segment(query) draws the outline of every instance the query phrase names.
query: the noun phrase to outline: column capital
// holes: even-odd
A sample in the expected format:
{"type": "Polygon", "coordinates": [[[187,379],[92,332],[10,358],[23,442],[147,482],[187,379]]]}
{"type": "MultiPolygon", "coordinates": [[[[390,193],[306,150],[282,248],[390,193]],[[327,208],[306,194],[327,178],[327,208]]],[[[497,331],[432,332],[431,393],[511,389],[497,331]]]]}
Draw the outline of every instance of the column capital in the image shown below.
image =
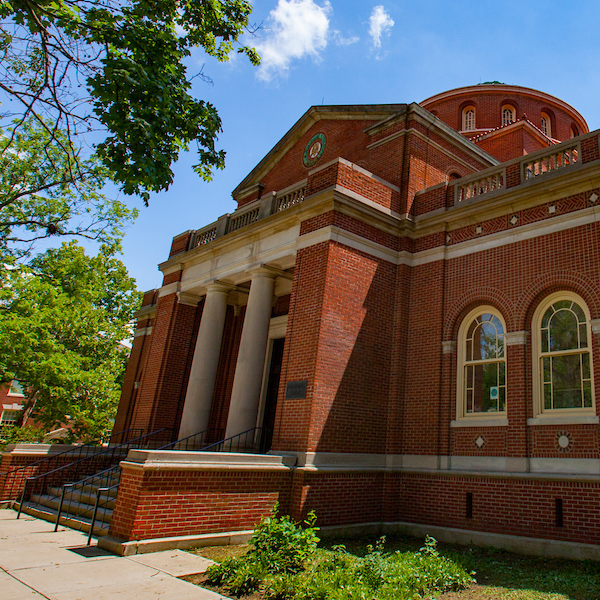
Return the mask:
{"type": "Polygon", "coordinates": [[[227,283],[215,280],[209,283],[205,286],[207,293],[225,293],[227,294],[236,287],[232,284],[227,283]]]}
{"type": "Polygon", "coordinates": [[[282,274],[283,272],[277,269],[263,265],[262,265],[252,270],[248,271],[248,273],[251,277],[251,279],[261,278],[265,278],[274,279],[282,274]]]}
{"type": "Polygon", "coordinates": [[[178,303],[184,305],[196,307],[199,303],[202,297],[188,292],[177,291],[177,295],[178,303]]]}

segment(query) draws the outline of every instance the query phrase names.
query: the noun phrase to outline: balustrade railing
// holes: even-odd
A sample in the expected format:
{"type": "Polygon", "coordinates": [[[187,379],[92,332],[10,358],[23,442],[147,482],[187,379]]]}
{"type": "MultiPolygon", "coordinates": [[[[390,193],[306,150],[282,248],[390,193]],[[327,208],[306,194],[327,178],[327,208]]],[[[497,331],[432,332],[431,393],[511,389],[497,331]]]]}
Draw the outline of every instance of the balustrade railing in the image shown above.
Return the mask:
{"type": "Polygon", "coordinates": [[[293,189],[286,191],[282,194],[269,195],[241,207],[231,214],[224,215],[217,221],[195,231],[191,239],[189,249],[207,244],[225,235],[237,231],[273,214],[278,213],[304,201],[306,194],[306,185],[302,185],[293,189]]]}
{"type": "Polygon", "coordinates": [[[457,192],[456,201],[459,203],[496,190],[504,188],[505,184],[504,177],[504,171],[502,170],[497,172],[491,173],[474,180],[469,181],[463,184],[459,184],[457,187],[457,192]]]}
{"type": "Polygon", "coordinates": [[[231,233],[249,225],[257,221],[259,217],[260,205],[249,209],[245,207],[234,213],[230,216],[227,228],[227,233],[231,233]]]}
{"type": "Polygon", "coordinates": [[[292,191],[280,196],[277,196],[276,201],[275,212],[279,212],[288,208],[303,201],[305,197],[306,189],[307,188],[303,187],[292,191]]]}
{"type": "Polygon", "coordinates": [[[564,168],[578,163],[580,159],[579,144],[573,144],[573,145],[556,150],[530,160],[525,159],[523,162],[523,176],[525,181],[548,172],[564,168]]]}

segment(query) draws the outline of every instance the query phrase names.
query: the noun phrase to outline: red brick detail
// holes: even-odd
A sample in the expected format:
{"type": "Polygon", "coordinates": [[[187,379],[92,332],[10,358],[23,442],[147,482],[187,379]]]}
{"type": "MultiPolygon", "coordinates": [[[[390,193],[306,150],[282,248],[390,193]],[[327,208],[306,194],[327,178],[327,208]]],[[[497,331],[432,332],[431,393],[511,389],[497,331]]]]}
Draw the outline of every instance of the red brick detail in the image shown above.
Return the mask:
{"type": "Polygon", "coordinates": [[[335,226],[391,249],[395,250],[399,250],[399,238],[395,236],[347,215],[336,211],[330,211],[306,220],[301,223],[300,235],[304,235],[322,228],[330,226],[335,226]]]}
{"type": "Polygon", "coordinates": [[[177,272],[170,273],[164,276],[162,285],[164,286],[168,285],[172,283],[180,282],[181,280],[182,275],[183,271],[175,271],[177,272]]]}
{"type": "Polygon", "coordinates": [[[286,381],[308,380],[307,398],[302,400],[285,400],[278,403],[273,448],[328,452],[380,452],[384,451],[392,332],[383,333],[379,324],[393,320],[394,265],[330,241],[298,251],[279,396],[283,399],[286,381]],[[356,431],[356,435],[349,435],[349,431],[356,431]]]}
{"type": "Polygon", "coordinates": [[[592,137],[588,137],[582,140],[581,145],[582,163],[592,162],[600,159],[599,141],[598,136],[594,136],[592,137]]]}
{"type": "Polygon", "coordinates": [[[140,382],[131,412],[131,419],[127,427],[141,428],[148,432],[164,428],[173,428],[176,435],[181,415],[201,313],[201,306],[198,308],[178,303],[176,293],[159,298],[157,305],[157,312],[140,382]]]}
{"type": "MultiPolygon", "coordinates": [[[[469,104],[474,106],[476,110],[476,128],[481,129],[494,129],[502,125],[502,106],[507,103],[511,104],[516,110],[516,118],[520,118],[525,114],[530,121],[541,130],[541,113],[546,112],[552,115],[552,138],[564,141],[571,138],[571,127],[575,122],[569,111],[556,105],[549,106],[546,100],[537,96],[529,95],[526,89],[519,93],[514,92],[508,93],[501,89],[485,93],[475,90],[469,95],[458,95],[423,104],[427,110],[436,112],[436,116],[459,132],[462,128],[462,108],[469,104]]],[[[587,133],[587,129],[578,133],[587,133]]]]}
{"type": "Polygon", "coordinates": [[[508,188],[515,187],[521,184],[521,163],[514,163],[506,167],[506,176],[505,187],[508,188]]]}
{"type": "Polygon", "coordinates": [[[169,255],[171,257],[177,254],[187,251],[190,241],[192,233],[191,231],[187,231],[174,237],[172,243],[169,255]]]}
{"type": "Polygon", "coordinates": [[[288,512],[291,486],[291,475],[289,471],[251,471],[230,469],[226,471],[207,470],[195,471],[171,469],[167,470],[139,470],[124,465],[116,506],[111,521],[110,535],[127,540],[133,540],[234,531],[253,529],[261,518],[269,514],[278,502],[282,512],[288,512]]]}
{"type": "Polygon", "coordinates": [[[390,477],[390,486],[400,498],[398,513],[386,516],[388,520],[409,522],[429,525],[528,537],[594,544],[600,544],[600,487],[593,483],[481,477],[476,475],[466,477],[405,474],[390,477]],[[555,519],[555,502],[556,498],[563,499],[564,527],[557,527],[555,519]],[[466,518],[466,495],[469,491],[473,496],[473,519],[466,518]]]}

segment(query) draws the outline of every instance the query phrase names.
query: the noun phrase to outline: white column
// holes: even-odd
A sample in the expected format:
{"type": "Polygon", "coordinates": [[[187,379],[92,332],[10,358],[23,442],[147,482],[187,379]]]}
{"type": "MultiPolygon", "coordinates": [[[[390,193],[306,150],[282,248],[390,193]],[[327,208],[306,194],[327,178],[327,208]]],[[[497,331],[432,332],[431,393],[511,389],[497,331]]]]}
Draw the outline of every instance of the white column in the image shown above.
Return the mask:
{"type": "Polygon", "coordinates": [[[227,306],[227,296],[232,287],[218,282],[207,285],[207,293],[200,324],[187,389],[179,433],[179,439],[186,437],[207,429],[208,425],[219,359],[227,306]]]}
{"type": "Polygon", "coordinates": [[[227,423],[226,438],[246,431],[255,427],[258,413],[265,357],[267,348],[269,328],[276,274],[266,268],[260,268],[253,273],[240,344],[227,423]]]}

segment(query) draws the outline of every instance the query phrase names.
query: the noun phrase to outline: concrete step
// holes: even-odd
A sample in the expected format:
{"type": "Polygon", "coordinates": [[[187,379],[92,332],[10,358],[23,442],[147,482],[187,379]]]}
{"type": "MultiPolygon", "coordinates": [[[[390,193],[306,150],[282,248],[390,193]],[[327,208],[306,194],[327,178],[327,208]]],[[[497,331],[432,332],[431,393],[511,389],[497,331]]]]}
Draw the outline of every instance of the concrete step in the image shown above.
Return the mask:
{"type": "MultiPolygon", "coordinates": [[[[76,518],[83,517],[91,519],[94,509],[94,503],[81,503],[77,501],[66,498],[63,503],[62,512],[70,515],[76,518]]],[[[33,494],[30,500],[31,505],[40,505],[41,509],[57,512],[60,504],[60,498],[46,494],[39,495],[33,494]]],[[[113,507],[104,507],[103,503],[100,504],[97,518],[109,523],[112,516],[112,508],[114,508],[114,500],[110,500],[108,504],[112,503],[113,507]]]]}
{"type": "MultiPolygon", "coordinates": [[[[65,490],[65,505],[67,502],[76,503],[78,502],[95,506],[97,488],[88,488],[83,490],[75,489],[73,491],[65,490]]],[[[109,492],[103,492],[100,497],[100,505],[98,505],[113,509],[116,501],[117,491],[116,489],[109,492]]],[[[62,492],[61,488],[49,488],[46,495],[51,497],[56,498],[60,501],[61,493],[62,492]]]]}
{"type": "MultiPolygon", "coordinates": [[[[25,502],[22,508],[22,512],[35,517],[40,518],[52,523],[56,523],[56,511],[53,512],[48,508],[28,502],[25,502]]],[[[83,517],[75,517],[71,515],[61,515],[59,524],[66,527],[89,533],[91,525],[91,518],[87,519],[83,517]]],[[[96,521],[93,533],[95,536],[102,537],[108,535],[109,529],[109,524],[96,521]]],[[[13,508],[18,511],[19,504],[15,503],[13,508]]]]}

